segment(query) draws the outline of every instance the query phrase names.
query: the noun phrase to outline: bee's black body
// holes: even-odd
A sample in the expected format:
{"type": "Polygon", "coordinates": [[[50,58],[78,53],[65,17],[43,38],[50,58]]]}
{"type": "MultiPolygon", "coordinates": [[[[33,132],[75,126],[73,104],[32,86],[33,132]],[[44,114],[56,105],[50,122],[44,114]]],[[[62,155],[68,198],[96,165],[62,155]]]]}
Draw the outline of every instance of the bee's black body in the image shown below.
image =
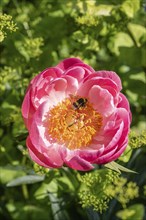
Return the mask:
{"type": "Polygon", "coordinates": [[[79,109],[81,107],[85,107],[86,103],[87,103],[87,99],[85,98],[80,98],[75,102],[73,102],[73,106],[75,109],[79,109]]]}

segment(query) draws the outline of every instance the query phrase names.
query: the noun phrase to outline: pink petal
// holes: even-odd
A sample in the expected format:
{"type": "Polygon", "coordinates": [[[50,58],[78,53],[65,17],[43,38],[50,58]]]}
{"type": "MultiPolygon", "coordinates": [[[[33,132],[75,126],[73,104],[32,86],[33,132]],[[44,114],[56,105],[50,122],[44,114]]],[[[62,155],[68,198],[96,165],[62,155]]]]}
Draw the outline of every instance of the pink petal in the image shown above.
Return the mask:
{"type": "Polygon", "coordinates": [[[63,161],[67,164],[66,165],[73,169],[82,171],[86,171],[90,170],[94,168],[91,164],[92,163],[90,163],[83,159],[78,156],[74,156],[74,157],[67,161],[68,160],[63,161]]]}
{"type": "Polygon", "coordinates": [[[96,85],[94,85],[90,90],[88,95],[89,97],[90,102],[93,104],[94,109],[95,109],[100,113],[106,117],[112,114],[115,110],[114,101],[113,103],[113,98],[110,93],[106,89],[102,89],[102,88],[96,85]]]}
{"type": "Polygon", "coordinates": [[[62,77],[60,76],[64,73],[63,72],[60,68],[56,67],[51,67],[46,69],[41,73],[43,76],[43,78],[45,78],[49,76],[50,78],[51,76],[50,80],[54,79],[58,77],[62,77]]]}
{"type": "Polygon", "coordinates": [[[45,120],[48,114],[49,110],[52,106],[51,107],[51,103],[49,100],[41,104],[35,113],[32,122],[30,130],[29,128],[30,137],[32,144],[41,152],[46,152],[48,148],[51,144],[47,135],[49,135],[47,131],[47,123],[46,125],[45,120]]]}
{"type": "Polygon", "coordinates": [[[31,128],[29,138],[29,142],[30,140],[33,147],[32,149],[31,147],[31,151],[38,151],[39,153],[39,155],[43,155],[48,159],[50,163],[58,167],[62,166],[63,164],[63,162],[60,151],[61,150],[61,146],[59,146],[56,144],[51,144],[46,137],[46,130],[47,128],[43,126],[43,120],[45,116],[47,110],[48,110],[46,106],[47,106],[48,102],[47,102],[45,103],[44,103],[39,107],[34,116],[31,128]]]}
{"type": "Polygon", "coordinates": [[[95,146],[94,144],[94,149],[93,151],[93,147],[92,145],[88,147],[91,149],[83,150],[85,149],[77,151],[79,156],[85,160],[89,161],[87,162],[92,162],[94,161],[103,153],[104,149],[104,145],[100,145],[96,144],[95,146]]]}
{"type": "Polygon", "coordinates": [[[78,63],[83,63],[80,59],[76,58],[68,58],[64,60],[59,63],[56,67],[57,67],[63,70],[64,71],[65,71],[70,67],[76,65],[78,65],[78,63]]]}
{"type": "Polygon", "coordinates": [[[35,111],[35,109],[31,102],[30,93],[30,91],[28,91],[25,96],[22,104],[22,110],[21,108],[23,118],[26,126],[29,130],[29,128],[31,124],[33,115],[35,111]]]}
{"type": "Polygon", "coordinates": [[[58,78],[53,81],[54,87],[55,90],[58,91],[66,90],[67,85],[67,81],[63,78],[58,78]]]}
{"type": "Polygon", "coordinates": [[[87,97],[88,93],[92,86],[96,85],[101,87],[103,89],[107,89],[112,95],[112,93],[115,94],[114,97],[116,94],[115,90],[116,92],[117,88],[116,84],[109,79],[106,79],[98,77],[94,77],[84,82],[80,87],[78,91],[78,95],[82,96],[83,97],[87,97]]]}
{"type": "MultiPolygon", "coordinates": [[[[124,122],[123,124],[122,120],[117,130],[114,131],[114,135],[112,131],[112,136],[110,137],[110,141],[106,147],[105,148],[104,154],[105,154],[110,151],[114,148],[115,148],[115,147],[118,143],[122,135],[123,130],[124,126],[124,122]]],[[[108,135],[110,136],[110,134],[111,136],[110,131],[108,135]]],[[[105,134],[106,136],[106,133],[105,134]]]]}
{"type": "Polygon", "coordinates": [[[98,76],[104,77],[105,78],[109,78],[116,83],[119,89],[119,92],[122,88],[121,79],[120,78],[115,72],[111,71],[110,71],[100,70],[102,71],[98,71],[96,72],[98,76]]]}
{"type": "Polygon", "coordinates": [[[67,84],[66,93],[69,94],[74,94],[77,90],[79,86],[78,84],[78,80],[77,79],[73,77],[68,75],[64,75],[63,78],[66,80],[67,84]]]}
{"type": "Polygon", "coordinates": [[[95,71],[93,68],[88,65],[84,63],[78,63],[78,65],[76,66],[81,67],[85,70],[85,74],[84,77],[88,77],[87,76],[94,73],[95,71]]]}
{"type": "Polygon", "coordinates": [[[119,95],[120,99],[121,98],[119,103],[117,107],[120,108],[125,108],[129,113],[130,121],[132,121],[132,115],[130,110],[130,106],[128,101],[126,97],[121,93],[119,95]]]}
{"type": "MultiPolygon", "coordinates": [[[[56,78],[60,75],[61,75],[61,70],[59,68],[53,67],[55,68],[49,68],[45,70],[41,73],[32,79],[29,87],[27,91],[28,94],[29,92],[29,98],[27,95],[27,97],[34,107],[34,108],[38,108],[43,99],[44,102],[47,98],[48,93],[51,89],[50,82],[56,78]],[[47,92],[46,88],[49,84],[49,89],[47,92]]],[[[29,108],[28,109],[29,111],[29,108]]]]}
{"type": "Polygon", "coordinates": [[[59,166],[56,164],[54,164],[50,162],[49,158],[48,158],[43,154],[38,151],[33,145],[29,137],[28,137],[26,141],[26,144],[28,148],[30,155],[33,161],[34,161],[40,165],[45,167],[56,168],[59,166]]]}
{"type": "Polygon", "coordinates": [[[117,152],[116,152],[109,158],[108,162],[114,161],[115,160],[119,158],[125,150],[127,146],[128,141],[126,141],[126,143],[119,148],[117,152]]]}
{"type": "Polygon", "coordinates": [[[120,139],[118,143],[119,147],[120,148],[128,137],[128,135],[130,128],[130,119],[129,114],[125,109],[121,108],[119,108],[118,110],[117,108],[119,116],[124,123],[124,126],[122,134],[120,139]]]}
{"type": "MultiPolygon", "coordinates": [[[[94,162],[98,164],[103,164],[112,161],[111,157],[112,158],[116,158],[116,159],[122,154],[125,149],[125,148],[128,143],[127,141],[128,139],[129,125],[130,125],[127,115],[128,117],[128,112],[124,109],[120,108],[122,109],[117,109],[118,116],[117,119],[117,124],[120,119],[121,123],[119,128],[115,134],[115,135],[111,137],[111,139],[110,143],[106,146],[105,145],[105,150],[101,156],[94,162]],[[115,155],[117,156],[114,156],[115,155]]],[[[106,136],[109,136],[107,135],[109,134],[105,133],[106,136]]]]}
{"type": "Polygon", "coordinates": [[[45,135],[46,129],[45,127],[37,125],[36,122],[35,120],[35,122],[33,121],[30,132],[30,136],[29,134],[32,143],[34,146],[34,147],[38,149],[38,151],[42,153],[47,152],[47,150],[50,146],[51,144],[47,139],[45,135]]]}
{"type": "Polygon", "coordinates": [[[54,144],[47,149],[47,153],[43,154],[47,156],[46,157],[50,158],[49,159],[53,164],[58,166],[59,167],[63,166],[64,161],[62,160],[61,153],[61,146],[59,146],[58,144],[54,144]]]}
{"type": "Polygon", "coordinates": [[[52,68],[48,68],[43,71],[32,79],[30,84],[33,85],[33,88],[37,88],[40,87],[41,83],[43,86],[44,82],[48,81],[49,82],[50,82],[58,77],[60,77],[62,74],[62,70],[56,67],[50,67],[52,68]],[[44,81],[45,79],[46,81],[44,81]]]}
{"type": "Polygon", "coordinates": [[[93,162],[96,164],[104,164],[108,162],[109,162],[110,158],[115,152],[118,146],[114,146],[116,147],[114,148],[106,154],[103,153],[103,155],[101,157],[97,158],[98,159],[93,162]]]}
{"type": "Polygon", "coordinates": [[[76,66],[74,67],[73,67],[66,71],[66,75],[76,78],[78,80],[78,84],[79,83],[83,80],[85,75],[85,71],[82,67],[76,66]]]}

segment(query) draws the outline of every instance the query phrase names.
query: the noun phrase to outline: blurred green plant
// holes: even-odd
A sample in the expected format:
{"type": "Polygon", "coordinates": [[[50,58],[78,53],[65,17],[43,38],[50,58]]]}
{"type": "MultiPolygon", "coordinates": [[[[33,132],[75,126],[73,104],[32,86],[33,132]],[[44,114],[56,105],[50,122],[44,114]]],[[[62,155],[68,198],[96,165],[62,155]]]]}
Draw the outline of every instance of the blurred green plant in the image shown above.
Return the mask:
{"type": "Polygon", "coordinates": [[[123,210],[118,212],[117,215],[117,217],[123,220],[135,220],[133,219],[137,220],[135,219],[139,220],[143,220],[144,216],[144,206],[143,206],[139,204],[135,204],[137,205],[133,205],[123,210]]]}
{"type": "Polygon", "coordinates": [[[12,16],[5,14],[0,14],[0,42],[2,42],[7,35],[8,32],[15,32],[17,29],[17,27],[13,20],[12,21],[12,16]]]}

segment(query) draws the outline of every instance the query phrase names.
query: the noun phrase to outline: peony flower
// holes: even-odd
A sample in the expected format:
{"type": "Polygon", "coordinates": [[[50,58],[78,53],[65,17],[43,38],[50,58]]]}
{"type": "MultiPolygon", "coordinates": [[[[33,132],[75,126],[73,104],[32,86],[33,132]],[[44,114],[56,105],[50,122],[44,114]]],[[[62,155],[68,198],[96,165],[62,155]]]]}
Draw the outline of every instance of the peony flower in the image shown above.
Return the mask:
{"type": "Polygon", "coordinates": [[[84,63],[80,59],[74,58],[69,58],[64,60],[54,67],[48,68],[32,79],[26,93],[22,106],[22,114],[26,126],[29,132],[26,142],[30,155],[33,161],[42,166],[50,168],[58,168],[65,165],[73,169],[85,171],[93,169],[95,164],[104,164],[117,159],[122,154],[126,147],[128,142],[128,136],[131,119],[131,114],[128,101],[124,95],[120,92],[122,88],[120,77],[115,72],[109,71],[96,71],[91,67],[84,63]]]}

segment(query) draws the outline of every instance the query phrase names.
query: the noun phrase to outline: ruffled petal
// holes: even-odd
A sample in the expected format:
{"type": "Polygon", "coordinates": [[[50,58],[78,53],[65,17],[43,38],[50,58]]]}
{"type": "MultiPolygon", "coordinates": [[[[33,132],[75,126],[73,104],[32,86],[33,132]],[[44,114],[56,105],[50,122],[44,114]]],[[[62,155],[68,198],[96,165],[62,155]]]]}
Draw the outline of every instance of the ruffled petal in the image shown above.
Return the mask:
{"type": "Polygon", "coordinates": [[[74,66],[76,67],[73,67],[66,71],[66,76],[70,76],[76,78],[78,81],[78,83],[82,82],[83,78],[84,80],[85,73],[85,69],[79,66],[74,66]]]}
{"type": "Polygon", "coordinates": [[[29,128],[30,127],[32,122],[32,118],[34,114],[35,110],[34,106],[32,104],[31,99],[30,92],[29,90],[26,94],[22,104],[22,109],[21,107],[22,114],[25,124],[28,130],[29,128]]]}
{"type": "Polygon", "coordinates": [[[76,78],[68,75],[65,75],[63,78],[65,79],[67,83],[67,87],[65,92],[67,93],[65,94],[72,94],[76,93],[77,90],[79,86],[78,81],[76,78]]]}
{"type": "Polygon", "coordinates": [[[56,144],[52,144],[52,146],[51,146],[47,149],[47,153],[43,154],[47,156],[45,157],[48,157],[51,162],[59,167],[63,166],[64,161],[62,159],[61,154],[62,156],[61,152],[61,148],[62,148],[60,145],[56,144]]]}
{"type": "Polygon", "coordinates": [[[57,66],[59,68],[64,71],[65,71],[72,66],[77,65],[79,64],[77,63],[83,63],[80,59],[76,58],[68,58],[60,62],[57,66]]]}
{"type": "Polygon", "coordinates": [[[130,110],[130,106],[128,101],[126,97],[121,93],[120,92],[119,97],[120,101],[117,107],[118,108],[123,108],[127,110],[129,114],[130,120],[131,122],[132,120],[132,115],[130,110]]]}
{"type": "Polygon", "coordinates": [[[93,105],[94,108],[100,113],[101,113],[102,116],[106,116],[106,117],[112,114],[115,110],[114,101],[113,103],[113,98],[110,93],[106,89],[102,89],[102,88],[96,85],[94,85],[90,90],[88,95],[89,99],[89,100],[93,105]]]}
{"type": "Polygon", "coordinates": [[[66,80],[63,78],[58,78],[53,81],[53,86],[54,84],[53,89],[55,89],[57,91],[59,91],[66,90],[67,84],[66,80]]]}
{"type": "Polygon", "coordinates": [[[90,170],[94,168],[92,164],[89,162],[88,162],[80,157],[76,155],[77,156],[72,157],[71,159],[67,161],[66,159],[65,161],[66,165],[73,169],[82,171],[86,171],[90,170]]]}
{"type": "Polygon", "coordinates": [[[128,143],[128,136],[130,124],[130,120],[128,116],[128,112],[124,109],[120,108],[122,109],[117,109],[117,122],[114,124],[119,124],[119,128],[116,130],[115,134],[113,134],[114,130],[114,126],[110,133],[110,130],[108,134],[106,131],[105,135],[107,138],[110,134],[110,142],[105,146],[105,150],[101,156],[95,161],[98,164],[103,164],[112,161],[111,157],[112,159],[116,154],[115,158],[117,159],[122,153],[125,149],[128,143]],[[120,125],[119,123],[120,121],[120,125]]]}
{"type": "MultiPolygon", "coordinates": [[[[105,79],[100,77],[94,77],[92,78],[90,80],[90,78],[87,80],[82,84],[81,85],[78,91],[77,90],[78,95],[85,97],[87,97],[88,94],[90,89],[91,89],[91,87],[95,85],[99,86],[103,89],[105,89],[109,91],[114,98],[117,94],[117,88],[116,84],[109,79],[105,79]]],[[[91,75],[92,77],[92,74],[91,75]]]]}
{"type": "Polygon", "coordinates": [[[33,145],[29,137],[28,137],[26,141],[26,144],[28,148],[30,156],[31,156],[32,160],[36,162],[38,164],[45,167],[53,168],[57,168],[60,167],[56,164],[51,163],[51,162],[48,157],[47,157],[43,154],[38,151],[33,145]]]}
{"type": "Polygon", "coordinates": [[[92,162],[92,164],[94,160],[95,161],[104,151],[104,145],[101,145],[97,144],[93,146],[92,145],[88,147],[90,148],[88,149],[79,150],[77,151],[79,156],[85,160],[89,161],[87,162],[92,162]],[[93,149],[94,147],[94,151],[93,149]]]}
{"type": "Polygon", "coordinates": [[[97,75],[103,77],[104,78],[108,78],[115,82],[120,92],[122,88],[121,79],[120,78],[115,72],[111,71],[102,70],[100,71],[96,71],[97,75]]]}

